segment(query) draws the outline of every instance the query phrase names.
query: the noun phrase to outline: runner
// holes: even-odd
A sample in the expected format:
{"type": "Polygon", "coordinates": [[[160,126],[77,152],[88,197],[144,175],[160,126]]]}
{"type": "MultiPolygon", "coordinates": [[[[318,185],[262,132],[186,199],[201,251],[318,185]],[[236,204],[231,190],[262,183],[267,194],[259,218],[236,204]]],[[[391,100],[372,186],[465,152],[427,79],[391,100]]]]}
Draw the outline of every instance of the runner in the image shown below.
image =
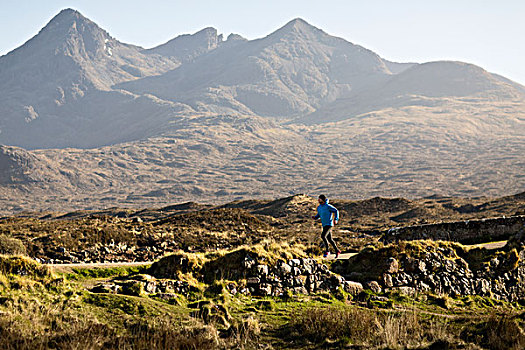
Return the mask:
{"type": "Polygon", "coordinates": [[[327,202],[329,202],[325,195],[320,195],[318,199],[319,205],[317,208],[317,215],[313,216],[313,219],[316,220],[321,219],[321,221],[323,228],[321,236],[326,250],[323,256],[326,258],[330,255],[329,247],[330,243],[332,245],[336,253],[336,259],[338,258],[341,252],[338,248],[332,237],[332,227],[338,222],[339,218],[339,211],[332,205],[327,202]]]}

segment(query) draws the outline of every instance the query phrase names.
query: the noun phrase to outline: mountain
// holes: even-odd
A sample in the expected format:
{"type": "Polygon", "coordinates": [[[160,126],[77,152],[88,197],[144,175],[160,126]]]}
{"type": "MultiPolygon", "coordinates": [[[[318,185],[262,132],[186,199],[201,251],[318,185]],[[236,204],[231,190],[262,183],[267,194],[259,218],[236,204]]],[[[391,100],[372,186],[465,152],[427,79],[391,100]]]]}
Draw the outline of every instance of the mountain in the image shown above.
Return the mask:
{"type": "Polygon", "coordinates": [[[265,38],[240,43],[233,49],[227,45],[221,46],[196,60],[160,76],[146,78],[116,85],[117,87],[138,94],[148,93],[170,101],[179,101],[190,105],[195,109],[221,113],[240,113],[285,118],[298,116],[315,111],[321,105],[387,80],[391,73],[383,60],[373,52],[339,38],[333,37],[300,19],[295,19],[265,38]]]}
{"type": "Polygon", "coordinates": [[[20,47],[0,58],[0,143],[28,148],[60,148],[69,147],[90,148],[159,136],[174,126],[181,117],[196,115],[245,115],[270,117],[298,124],[316,124],[343,120],[363,114],[408,106],[432,106],[442,108],[453,100],[468,98],[472,101],[523,101],[525,87],[503,77],[491,74],[476,66],[459,62],[434,62],[422,64],[391,62],[360,46],[330,35],[300,19],[295,19],[262,39],[247,40],[236,34],[229,35],[227,41],[213,28],[206,28],[196,33],[182,35],[154,48],[146,49],[120,42],[77,11],[67,8],[53,18],[37,35],[20,47]]]}
{"type": "Polygon", "coordinates": [[[113,90],[111,86],[119,82],[132,80],[144,76],[159,74],[178,66],[180,62],[155,54],[144,54],[142,48],[121,43],[76,11],[69,9],[60,12],[34,37],[20,47],[0,58],[0,142],[30,148],[55,147],[91,147],[143,137],[143,133],[138,132],[136,128],[144,128],[144,115],[155,113],[159,105],[151,98],[135,96],[126,92],[113,90]],[[135,124],[135,130],[126,130],[125,124],[135,124]],[[116,128],[107,130],[108,125],[116,128]]]}
{"type": "Polygon", "coordinates": [[[121,83],[117,87],[138,94],[149,93],[165,100],[183,102],[197,110],[216,113],[240,113],[288,119],[295,119],[294,123],[320,123],[339,120],[365,113],[393,107],[428,104],[428,98],[435,105],[448,99],[469,97],[501,100],[524,99],[524,87],[505,78],[489,73],[477,66],[460,62],[433,62],[421,64],[391,62],[364,48],[328,34],[300,19],[295,19],[265,38],[244,42],[233,49],[218,46],[206,55],[162,75],[121,83]]]}

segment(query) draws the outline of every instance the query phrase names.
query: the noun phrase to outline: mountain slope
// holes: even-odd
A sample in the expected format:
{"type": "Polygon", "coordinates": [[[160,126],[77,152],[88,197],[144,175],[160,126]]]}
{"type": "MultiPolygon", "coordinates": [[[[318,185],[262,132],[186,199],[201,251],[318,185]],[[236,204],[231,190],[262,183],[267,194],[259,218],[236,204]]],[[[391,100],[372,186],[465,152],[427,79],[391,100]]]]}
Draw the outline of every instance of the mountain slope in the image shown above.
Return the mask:
{"type": "Polygon", "coordinates": [[[248,41],[233,33],[224,42],[213,28],[177,38],[150,50],[121,43],[76,11],[66,9],[54,18],[38,35],[16,50],[0,58],[0,143],[36,149],[30,152],[13,146],[0,149],[0,204],[9,210],[111,206],[155,205],[190,200],[217,202],[247,198],[272,198],[297,193],[323,193],[343,197],[397,196],[418,197],[435,194],[470,196],[489,195],[498,196],[523,191],[525,184],[523,155],[525,151],[525,87],[473,65],[460,62],[392,63],[361,47],[332,36],[298,18],[264,38],[248,41]]]}
{"type": "MultiPolygon", "coordinates": [[[[470,102],[474,109],[477,105],[505,101],[517,104],[514,113],[521,113],[525,98],[524,87],[512,81],[490,73],[477,66],[461,62],[445,61],[439,61],[414,65],[398,74],[392,76],[384,83],[374,89],[368,89],[347,98],[338,99],[306,116],[296,119],[295,123],[315,124],[342,120],[363,114],[391,108],[401,108],[409,106],[419,106],[436,107],[436,109],[453,109],[455,104],[462,102],[470,102]]],[[[503,114],[510,112],[510,110],[505,110],[503,114]]]]}

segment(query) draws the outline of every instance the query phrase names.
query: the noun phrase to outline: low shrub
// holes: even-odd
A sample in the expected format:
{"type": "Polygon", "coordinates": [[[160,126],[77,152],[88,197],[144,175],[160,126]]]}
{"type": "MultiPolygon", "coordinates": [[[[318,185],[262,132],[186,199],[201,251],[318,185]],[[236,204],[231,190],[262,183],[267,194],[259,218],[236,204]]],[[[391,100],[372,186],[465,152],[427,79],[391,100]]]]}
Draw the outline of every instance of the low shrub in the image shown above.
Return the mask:
{"type": "Polygon", "coordinates": [[[9,255],[26,255],[26,248],[21,240],[1,234],[0,235],[0,254],[9,255]]]}

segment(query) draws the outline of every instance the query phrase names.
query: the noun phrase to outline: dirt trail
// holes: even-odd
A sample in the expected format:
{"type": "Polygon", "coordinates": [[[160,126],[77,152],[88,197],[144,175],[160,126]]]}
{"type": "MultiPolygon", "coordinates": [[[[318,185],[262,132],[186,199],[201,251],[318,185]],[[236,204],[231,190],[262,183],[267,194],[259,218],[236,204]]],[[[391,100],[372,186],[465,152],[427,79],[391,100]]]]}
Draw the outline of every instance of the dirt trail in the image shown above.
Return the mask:
{"type": "MultiPolygon", "coordinates": [[[[495,242],[491,242],[472,245],[464,245],[467,247],[472,248],[477,247],[481,247],[492,250],[501,248],[506,245],[507,241],[499,241],[495,242]]],[[[348,259],[357,254],[358,253],[344,253],[340,255],[338,259],[348,259]]],[[[331,255],[327,258],[330,260],[334,260],[335,259],[335,255],[334,254],[329,254],[331,255]]]]}
{"type": "Polygon", "coordinates": [[[122,267],[135,266],[139,266],[148,265],[153,263],[153,260],[148,262],[125,262],[103,263],[85,263],[63,264],[46,264],[49,266],[56,272],[67,273],[73,272],[73,269],[80,268],[84,269],[103,268],[122,267]]]}
{"type": "MultiPolygon", "coordinates": [[[[147,261],[143,262],[126,262],[104,263],[87,263],[65,264],[48,264],[54,271],[64,273],[68,273],[73,271],[73,269],[78,268],[90,269],[95,268],[105,268],[118,267],[135,266],[148,265],[153,263],[153,261],[147,261]]],[[[498,249],[503,247],[508,241],[499,241],[497,242],[491,242],[473,245],[466,245],[466,247],[483,247],[487,249],[498,249]]],[[[358,254],[359,253],[344,253],[340,255],[338,259],[341,260],[348,259],[358,254]]],[[[328,260],[335,260],[335,255],[331,254],[328,258],[328,260]]]]}

